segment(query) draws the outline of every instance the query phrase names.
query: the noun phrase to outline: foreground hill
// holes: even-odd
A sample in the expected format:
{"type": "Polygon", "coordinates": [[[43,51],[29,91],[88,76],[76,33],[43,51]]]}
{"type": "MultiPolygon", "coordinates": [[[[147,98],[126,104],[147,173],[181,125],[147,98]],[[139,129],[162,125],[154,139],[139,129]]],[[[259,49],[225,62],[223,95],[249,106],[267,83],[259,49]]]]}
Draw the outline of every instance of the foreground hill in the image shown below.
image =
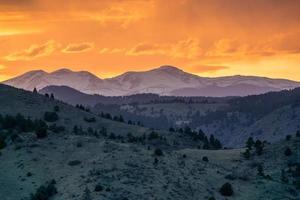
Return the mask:
{"type": "Polygon", "coordinates": [[[171,199],[178,200],[185,199],[189,200],[200,199],[209,200],[213,199],[254,200],[299,199],[299,173],[300,167],[299,150],[300,142],[299,138],[293,138],[289,141],[282,141],[273,145],[266,145],[261,156],[253,155],[247,161],[241,154],[244,149],[228,150],[220,150],[178,149],[168,150],[162,149],[164,156],[155,156],[153,147],[147,148],[141,145],[108,141],[89,136],[71,135],[64,136],[52,135],[42,140],[37,140],[28,135],[24,139],[22,143],[10,145],[1,151],[0,162],[0,193],[2,200],[11,200],[30,199],[30,193],[35,194],[40,186],[55,180],[55,187],[57,191],[51,199],[56,200],[65,200],[69,199],[78,200],[105,199],[103,200],[124,199],[138,200],[143,199],[171,199]],[[224,183],[230,183],[233,193],[229,192],[228,197],[224,196],[220,193],[220,189],[224,183]],[[293,154],[288,157],[284,154],[288,146],[293,154]],[[208,160],[203,159],[205,156],[208,160]]]}
{"type": "Polygon", "coordinates": [[[50,85],[63,86],[67,86],[75,89],[81,92],[89,94],[97,94],[107,96],[122,96],[145,93],[152,93],[161,95],[186,96],[209,96],[213,97],[234,96],[242,96],[265,93],[271,91],[278,91],[286,89],[291,89],[300,86],[299,82],[281,79],[273,79],[261,77],[247,76],[234,76],[213,78],[201,77],[183,71],[173,66],[163,66],[151,70],[140,72],[127,72],[119,76],[107,79],[101,79],[90,73],[85,71],[75,72],[68,69],[62,69],[49,73],[42,71],[32,71],[4,82],[5,84],[32,91],[35,87],[39,90],[50,85]]]}

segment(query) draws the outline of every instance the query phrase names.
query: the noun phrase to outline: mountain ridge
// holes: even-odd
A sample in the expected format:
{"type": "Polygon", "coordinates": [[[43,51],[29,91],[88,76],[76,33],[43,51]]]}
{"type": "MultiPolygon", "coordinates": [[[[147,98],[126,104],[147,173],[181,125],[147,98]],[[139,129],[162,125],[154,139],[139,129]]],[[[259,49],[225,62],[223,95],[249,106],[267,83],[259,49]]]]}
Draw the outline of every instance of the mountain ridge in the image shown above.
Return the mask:
{"type": "Polygon", "coordinates": [[[107,96],[124,96],[143,93],[151,93],[168,96],[172,95],[181,96],[210,96],[214,97],[233,96],[244,96],[288,89],[292,89],[300,86],[300,82],[293,81],[286,79],[276,79],[254,76],[240,76],[242,75],[209,78],[200,76],[186,72],[176,67],[165,65],[160,67],[145,71],[138,72],[130,71],[114,77],[102,79],[95,75],[87,71],[75,71],[65,68],[60,69],[49,73],[41,70],[30,71],[22,75],[3,82],[3,83],[11,86],[28,90],[32,90],[36,88],[39,90],[45,87],[53,85],[60,86],[66,86],[71,87],[81,92],[89,94],[97,94],[107,96]],[[220,94],[220,90],[226,91],[220,94]]]}

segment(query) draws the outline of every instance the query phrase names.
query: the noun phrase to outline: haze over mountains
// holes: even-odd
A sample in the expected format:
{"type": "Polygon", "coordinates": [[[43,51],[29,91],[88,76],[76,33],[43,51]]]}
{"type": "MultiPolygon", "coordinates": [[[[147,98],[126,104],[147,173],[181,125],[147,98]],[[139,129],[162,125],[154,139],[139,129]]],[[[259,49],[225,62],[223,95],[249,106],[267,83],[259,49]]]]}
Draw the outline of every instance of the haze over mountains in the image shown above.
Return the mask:
{"type": "Polygon", "coordinates": [[[50,73],[40,70],[28,72],[22,75],[3,82],[3,83],[11,86],[28,90],[32,90],[36,88],[39,90],[45,87],[54,85],[59,86],[67,86],[75,89],[81,92],[89,94],[97,94],[107,96],[123,96],[144,93],[151,93],[170,96],[209,96],[213,97],[236,96],[245,96],[255,94],[260,94],[272,91],[278,91],[286,89],[292,89],[300,86],[300,82],[282,79],[274,79],[262,77],[248,76],[233,76],[213,78],[202,77],[182,71],[178,68],[171,66],[162,66],[151,70],[140,72],[127,72],[121,75],[111,78],[105,79],[101,79],[89,72],[84,71],[76,72],[66,69],[61,69],[50,73]]]}

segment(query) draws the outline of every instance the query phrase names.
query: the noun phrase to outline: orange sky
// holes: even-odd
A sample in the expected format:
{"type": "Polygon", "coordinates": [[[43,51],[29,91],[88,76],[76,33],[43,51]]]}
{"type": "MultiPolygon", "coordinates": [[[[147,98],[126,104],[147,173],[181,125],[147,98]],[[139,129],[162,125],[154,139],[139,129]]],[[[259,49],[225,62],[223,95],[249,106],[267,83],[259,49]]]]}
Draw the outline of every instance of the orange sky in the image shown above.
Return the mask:
{"type": "Polygon", "coordinates": [[[88,70],[102,78],[115,76],[126,71],[137,71],[146,70],[166,64],[177,66],[187,71],[203,76],[220,76],[240,74],[245,75],[255,75],[285,78],[300,80],[300,1],[294,0],[151,0],[130,0],[126,1],[114,0],[23,0],[0,0],[0,81],[34,69],[42,69],[48,71],[52,71],[62,67],[77,70],[88,70]]]}

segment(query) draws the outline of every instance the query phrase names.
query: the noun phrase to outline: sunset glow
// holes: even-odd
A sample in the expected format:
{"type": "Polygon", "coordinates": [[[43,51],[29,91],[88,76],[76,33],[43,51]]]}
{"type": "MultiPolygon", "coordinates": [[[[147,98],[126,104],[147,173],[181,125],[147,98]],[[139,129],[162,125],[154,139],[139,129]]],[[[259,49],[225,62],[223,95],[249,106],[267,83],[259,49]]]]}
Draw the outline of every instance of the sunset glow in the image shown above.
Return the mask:
{"type": "Polygon", "coordinates": [[[60,68],[69,68],[73,70],[87,70],[103,78],[115,76],[127,71],[141,71],[150,69],[163,65],[174,65],[186,71],[202,76],[224,76],[240,74],[245,75],[255,75],[300,80],[300,1],[286,0],[179,0],[172,1],[158,0],[130,0],[126,1],[116,0],[87,1],[73,0],[60,1],[56,0],[0,0],[0,81],[19,75],[30,70],[41,69],[48,71],[53,71],[60,68]]]}

